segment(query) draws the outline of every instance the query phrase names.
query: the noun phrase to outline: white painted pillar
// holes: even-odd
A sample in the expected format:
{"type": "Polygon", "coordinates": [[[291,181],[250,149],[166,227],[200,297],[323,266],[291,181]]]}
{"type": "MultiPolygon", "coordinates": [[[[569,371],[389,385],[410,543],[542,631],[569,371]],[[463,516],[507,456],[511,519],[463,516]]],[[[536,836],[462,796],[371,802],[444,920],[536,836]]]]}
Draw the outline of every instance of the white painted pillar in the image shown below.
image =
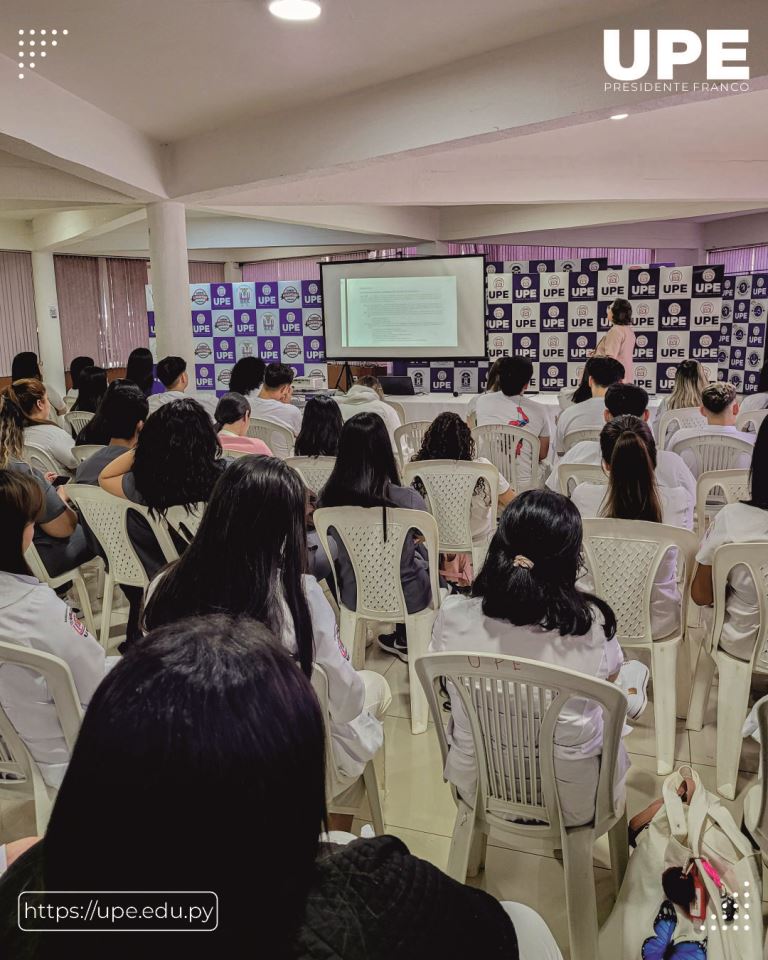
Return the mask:
{"type": "Polygon", "coordinates": [[[224,276],[225,282],[242,282],[242,268],[240,262],[227,261],[224,265],[224,276]]]}
{"type": "Polygon", "coordinates": [[[64,359],[58,305],[53,254],[48,252],[32,252],[31,256],[38,341],[38,355],[43,364],[43,375],[46,382],[54,388],[63,397],[66,391],[64,359]]]}
{"type": "Polygon", "coordinates": [[[184,204],[177,201],[161,201],[147,206],[151,271],[158,359],[170,355],[183,357],[192,368],[194,353],[189,296],[189,275],[185,212],[184,204]]]}

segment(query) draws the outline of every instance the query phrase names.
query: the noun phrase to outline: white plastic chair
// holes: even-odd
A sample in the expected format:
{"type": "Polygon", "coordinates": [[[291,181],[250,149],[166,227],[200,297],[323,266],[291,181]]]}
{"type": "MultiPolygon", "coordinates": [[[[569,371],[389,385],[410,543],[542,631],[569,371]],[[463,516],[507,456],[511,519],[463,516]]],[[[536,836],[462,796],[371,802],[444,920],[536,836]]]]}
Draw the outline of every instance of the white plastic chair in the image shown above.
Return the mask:
{"type": "Polygon", "coordinates": [[[423,733],[427,728],[427,702],[414,670],[414,660],[427,650],[440,602],[438,570],[439,559],[437,523],[432,515],[424,511],[398,508],[386,508],[386,532],[383,525],[383,508],[338,507],[317,509],[313,517],[315,528],[327,556],[332,556],[329,540],[329,530],[334,529],[336,540],[347,549],[354,572],[357,590],[356,611],[348,610],[341,601],[341,590],[335,565],[333,571],[340,612],[340,636],[343,644],[350,653],[353,666],[358,669],[364,668],[365,652],[365,625],[367,621],[405,623],[409,654],[409,680],[412,733],[423,733]],[[404,542],[413,529],[424,538],[429,560],[431,603],[425,610],[412,614],[407,612],[400,576],[400,565],[404,542]]]}
{"type": "Polygon", "coordinates": [[[569,451],[572,447],[581,442],[598,441],[598,443],[600,438],[601,428],[587,428],[572,430],[566,433],[563,438],[563,447],[565,452],[569,451]]]}
{"type": "Polygon", "coordinates": [[[250,418],[247,436],[262,440],[269,448],[275,457],[284,460],[292,456],[295,439],[294,435],[288,427],[268,420],[257,418],[250,418]]]}
{"type": "Polygon", "coordinates": [[[292,457],[285,460],[286,464],[298,472],[306,487],[314,493],[318,493],[324,487],[332,472],[336,462],[336,457],[292,457]]]}
{"type": "MultiPolygon", "coordinates": [[[[696,458],[697,469],[692,469],[692,473],[697,477],[706,472],[739,469],[745,469],[745,458],[747,466],[751,461],[754,447],[752,443],[741,438],[727,435],[703,435],[676,442],[673,451],[681,456],[688,451],[696,458]]],[[[690,458],[683,457],[690,467],[690,458]]]]}
{"type": "Polygon", "coordinates": [[[47,473],[61,474],[61,468],[44,449],[32,443],[25,441],[22,450],[22,460],[30,466],[38,470],[45,475],[47,473]]]}
{"type": "Polygon", "coordinates": [[[598,925],[593,863],[594,839],[608,833],[612,871],[618,891],[628,862],[627,824],[623,801],[618,807],[615,801],[616,768],[627,704],[625,695],[616,685],[566,669],[516,657],[459,652],[429,654],[419,659],[415,668],[426,692],[444,763],[449,749],[436,683],[444,676],[449,682],[453,697],[459,697],[470,722],[478,771],[477,793],[472,804],[452,790],[458,808],[446,873],[463,884],[483,866],[488,835],[508,840],[524,838],[543,841],[562,851],[571,960],[594,960],[598,955],[598,925]],[[588,698],[601,706],[603,715],[603,745],[593,824],[567,828],[562,821],[554,767],[554,740],[558,716],[570,697],[588,698]]]}
{"type": "Polygon", "coordinates": [[[471,554],[475,576],[480,571],[491,538],[478,542],[473,541],[471,526],[472,499],[478,482],[483,480],[492,515],[495,519],[498,502],[498,471],[493,465],[453,460],[434,460],[408,463],[404,468],[403,483],[410,486],[418,476],[426,490],[429,508],[437,523],[439,538],[439,550],[444,553],[466,553],[471,554]]]}
{"type": "MultiPolygon", "coordinates": [[[[36,834],[41,835],[45,833],[56,792],[53,788],[46,785],[39,767],[5,711],[0,704],[0,794],[32,799],[34,804],[36,834]]],[[[71,755],[79,730],[82,718],[82,710],[69,666],[64,660],[47,653],[16,644],[0,641],[0,672],[4,665],[12,665],[31,670],[44,678],[50,695],[53,700],[66,744],[71,755]]]]}
{"type": "Polygon", "coordinates": [[[680,684],[680,697],[688,691],[689,671],[684,658],[678,663],[678,649],[682,641],[687,620],[688,594],[699,540],[692,532],[675,527],[649,522],[612,519],[584,519],[584,558],[594,581],[594,593],[609,604],[617,617],[617,637],[622,648],[645,648],[650,654],[653,683],[657,773],[664,776],[673,770],[678,689],[675,682],[680,684]],[[678,550],[678,581],[681,597],[680,629],[664,639],[653,640],[650,613],[651,595],[657,572],[667,552],[671,547],[678,550]]]}
{"type": "Polygon", "coordinates": [[[735,799],[742,740],[741,731],[747,711],[752,672],[768,675],[768,544],[763,542],[725,544],[715,550],[712,567],[714,606],[709,635],[700,646],[692,687],[687,725],[688,730],[701,730],[716,665],[719,673],[717,720],[716,780],[718,792],[727,799],[735,799]],[[759,611],[759,625],[756,643],[751,660],[743,661],[718,648],[726,613],[729,573],[738,565],[746,567],[756,586],[759,611]]]}
{"type": "Polygon", "coordinates": [[[402,425],[395,429],[394,438],[400,461],[402,469],[420,449],[425,435],[431,425],[431,421],[413,421],[402,425]]]}
{"type": "Polygon", "coordinates": [[[373,759],[367,763],[362,775],[354,785],[343,781],[337,768],[333,751],[330,722],[328,679],[323,668],[315,663],[311,681],[319,702],[325,726],[326,760],[326,791],[328,810],[335,813],[357,815],[363,794],[359,788],[361,781],[368,798],[374,830],[377,835],[383,835],[385,831],[382,807],[377,778],[373,759]],[[340,803],[334,803],[335,798],[343,798],[340,803]]]}
{"type": "Polygon", "coordinates": [[[401,425],[405,425],[407,418],[405,408],[401,402],[388,399],[383,401],[393,409],[394,409],[399,419],[401,425]]]}
{"type": "Polygon", "coordinates": [[[471,432],[476,444],[476,455],[489,460],[509,483],[513,490],[518,494],[524,490],[538,488],[543,485],[544,477],[540,462],[540,438],[530,431],[521,428],[498,424],[493,424],[473,428],[471,432]],[[518,478],[519,457],[525,451],[530,456],[531,470],[531,480],[524,482],[518,478]]]}
{"type": "Polygon", "coordinates": [[[747,432],[758,432],[763,421],[768,415],[768,409],[752,411],[743,411],[738,414],[736,420],[736,425],[739,430],[747,432]]]}
{"type": "Polygon", "coordinates": [[[103,449],[104,449],[104,445],[96,445],[84,444],[72,448],[72,454],[79,464],[90,458],[94,454],[103,449]]]}
{"type": "MultiPolygon", "coordinates": [[[[697,532],[700,539],[706,534],[708,516],[707,505],[715,491],[720,491],[717,501],[721,505],[749,499],[750,495],[748,469],[723,470],[709,471],[701,474],[697,480],[697,496],[696,500],[697,532]]],[[[713,515],[711,510],[709,516],[713,515]]]]}
{"type": "Polygon", "coordinates": [[[76,410],[68,412],[64,414],[64,418],[72,433],[72,435],[76,438],[84,426],[94,417],[94,413],[76,410]]]}
{"type": "Polygon", "coordinates": [[[756,705],[760,744],[760,776],[758,782],[750,787],[744,799],[744,807],[743,811],[745,825],[760,848],[764,875],[768,867],[768,696],[762,698],[756,705]]]}
{"type": "Polygon", "coordinates": [[[91,531],[98,541],[107,559],[108,568],[105,581],[100,638],[101,645],[108,650],[114,587],[118,585],[133,586],[145,589],[149,582],[146,572],[127,532],[127,520],[129,511],[135,511],[147,521],[167,562],[178,559],[178,553],[165,523],[152,517],[147,507],[115,496],[95,486],[83,484],[69,484],[68,495],[76,505],[91,531]]]}
{"type": "Polygon", "coordinates": [[[557,474],[560,491],[565,496],[570,497],[575,487],[582,483],[592,483],[607,484],[608,479],[600,465],[580,463],[560,463],[557,468],[557,474]]]}
{"type": "Polygon", "coordinates": [[[95,635],[96,631],[94,618],[87,588],[82,574],[81,567],[76,567],[57,576],[50,576],[39,552],[33,542],[25,553],[25,559],[33,574],[39,580],[45,583],[54,590],[71,582],[76,592],[87,630],[95,635]]]}
{"type": "Polygon", "coordinates": [[[661,416],[658,425],[658,449],[666,449],[667,435],[671,424],[676,423],[678,429],[684,429],[705,426],[707,422],[705,417],[701,413],[699,407],[691,407],[665,411],[661,416]]]}
{"type": "Polygon", "coordinates": [[[207,505],[205,501],[190,505],[189,510],[182,505],[175,505],[168,508],[165,515],[166,523],[185,540],[189,543],[194,538],[202,520],[207,505]]]}

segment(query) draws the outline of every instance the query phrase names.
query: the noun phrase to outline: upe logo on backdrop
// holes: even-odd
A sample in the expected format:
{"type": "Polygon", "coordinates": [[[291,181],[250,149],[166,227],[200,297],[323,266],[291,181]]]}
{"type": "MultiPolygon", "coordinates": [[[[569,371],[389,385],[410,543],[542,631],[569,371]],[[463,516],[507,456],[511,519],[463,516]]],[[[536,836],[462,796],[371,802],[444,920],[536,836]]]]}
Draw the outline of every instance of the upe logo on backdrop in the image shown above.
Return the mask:
{"type": "MultiPolygon", "coordinates": [[[[722,83],[726,89],[749,90],[750,69],[746,62],[749,29],[706,30],[705,43],[695,31],[683,29],[662,29],[656,31],[656,81],[674,81],[676,68],[697,63],[706,47],[706,80],[715,82],[714,89],[720,89],[722,83]]],[[[619,84],[607,82],[603,85],[606,91],[622,89],[622,83],[631,83],[647,79],[651,66],[651,29],[633,30],[632,56],[629,65],[625,66],[621,56],[621,30],[603,30],[604,67],[607,74],[619,84]]],[[[630,89],[649,90],[644,83],[630,89]]],[[[696,88],[709,89],[710,85],[698,84],[696,88]]]]}
{"type": "Polygon", "coordinates": [[[305,322],[305,326],[309,329],[313,331],[319,331],[322,327],[322,317],[318,314],[314,313],[307,317],[305,322]]]}
{"type": "Polygon", "coordinates": [[[196,357],[202,360],[208,359],[212,354],[212,350],[210,346],[206,343],[199,343],[195,348],[194,352],[196,357]]]}
{"type": "Polygon", "coordinates": [[[219,316],[215,322],[215,328],[221,332],[227,332],[233,329],[233,325],[232,320],[226,316],[219,316]]]}
{"type": "Polygon", "coordinates": [[[202,288],[197,288],[193,293],[191,298],[193,302],[200,306],[208,302],[209,298],[207,291],[202,288]]]}
{"type": "Polygon", "coordinates": [[[288,342],[283,349],[283,355],[293,359],[297,358],[301,354],[302,350],[301,346],[295,342],[288,342]]]}
{"type": "Polygon", "coordinates": [[[296,287],[291,286],[285,288],[281,294],[280,299],[288,303],[294,303],[300,299],[300,293],[296,287]]]}

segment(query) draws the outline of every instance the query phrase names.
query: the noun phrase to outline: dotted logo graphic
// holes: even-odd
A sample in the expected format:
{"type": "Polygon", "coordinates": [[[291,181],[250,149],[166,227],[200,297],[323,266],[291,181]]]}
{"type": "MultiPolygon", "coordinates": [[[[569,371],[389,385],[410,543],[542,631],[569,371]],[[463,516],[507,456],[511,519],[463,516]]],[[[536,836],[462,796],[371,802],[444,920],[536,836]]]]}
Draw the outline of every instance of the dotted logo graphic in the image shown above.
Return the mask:
{"type": "Polygon", "coordinates": [[[69,29],[47,28],[18,29],[19,38],[18,43],[18,79],[23,80],[26,75],[25,71],[36,69],[40,61],[48,56],[49,49],[57,47],[60,39],[69,34],[69,29]]]}

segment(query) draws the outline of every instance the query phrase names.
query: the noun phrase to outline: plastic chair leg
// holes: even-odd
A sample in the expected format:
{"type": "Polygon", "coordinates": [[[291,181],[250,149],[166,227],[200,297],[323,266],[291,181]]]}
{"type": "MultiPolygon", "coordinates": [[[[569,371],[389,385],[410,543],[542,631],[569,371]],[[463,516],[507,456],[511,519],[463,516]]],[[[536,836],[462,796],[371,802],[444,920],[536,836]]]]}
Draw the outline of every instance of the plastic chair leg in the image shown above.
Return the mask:
{"type": "Polygon", "coordinates": [[[571,960],[594,960],[598,955],[598,927],[596,893],[593,866],[593,854],[594,832],[591,826],[574,828],[564,832],[562,848],[571,960]]]}
{"type": "Polygon", "coordinates": [[[699,731],[703,728],[705,713],[714,676],[716,665],[714,660],[702,645],[699,650],[698,658],[694,672],[686,726],[687,730],[699,731]]]}
{"type": "Polygon", "coordinates": [[[53,799],[40,774],[37,771],[33,776],[33,797],[35,816],[35,826],[37,835],[44,836],[49,820],[53,805],[53,799]]]}
{"type": "Polygon", "coordinates": [[[718,690],[716,772],[718,793],[727,799],[735,799],[742,740],[742,729],[747,710],[752,670],[750,662],[740,660],[718,651],[717,660],[720,680],[718,690]]]}
{"type": "Polygon", "coordinates": [[[676,724],[676,671],[679,640],[653,643],[651,647],[657,763],[657,775],[665,775],[673,771],[676,724]]]}
{"type": "Polygon", "coordinates": [[[380,795],[376,773],[373,761],[369,761],[366,765],[363,774],[364,781],[370,809],[372,822],[376,835],[381,837],[385,832],[384,820],[380,795]]]}
{"type": "Polygon", "coordinates": [[[357,670],[364,669],[365,661],[365,645],[363,623],[354,612],[341,607],[339,619],[340,639],[349,654],[352,665],[357,670]]]}
{"type": "Polygon", "coordinates": [[[114,587],[114,579],[112,573],[108,572],[106,577],[101,617],[100,643],[106,652],[108,650],[110,635],[111,617],[113,601],[114,587]]]}
{"type": "Polygon", "coordinates": [[[86,584],[81,574],[77,573],[73,578],[73,585],[76,591],[87,629],[92,634],[96,633],[95,623],[86,584]]]}
{"type": "Polygon", "coordinates": [[[421,734],[427,731],[429,711],[426,695],[416,673],[415,664],[417,659],[427,653],[431,635],[431,630],[434,618],[426,617],[406,618],[406,629],[408,645],[408,663],[412,734],[421,734]]]}
{"type": "Polygon", "coordinates": [[[482,830],[478,828],[474,831],[474,835],[471,843],[467,868],[467,876],[473,878],[477,876],[480,871],[484,869],[486,856],[488,835],[482,830]]]}
{"type": "Polygon", "coordinates": [[[464,802],[460,801],[451,842],[446,872],[450,877],[462,883],[466,881],[475,830],[475,815],[474,810],[468,807],[464,802]]]}
{"type": "Polygon", "coordinates": [[[620,890],[628,864],[629,857],[627,816],[625,812],[609,831],[608,835],[611,869],[617,896],[620,890]]]}

